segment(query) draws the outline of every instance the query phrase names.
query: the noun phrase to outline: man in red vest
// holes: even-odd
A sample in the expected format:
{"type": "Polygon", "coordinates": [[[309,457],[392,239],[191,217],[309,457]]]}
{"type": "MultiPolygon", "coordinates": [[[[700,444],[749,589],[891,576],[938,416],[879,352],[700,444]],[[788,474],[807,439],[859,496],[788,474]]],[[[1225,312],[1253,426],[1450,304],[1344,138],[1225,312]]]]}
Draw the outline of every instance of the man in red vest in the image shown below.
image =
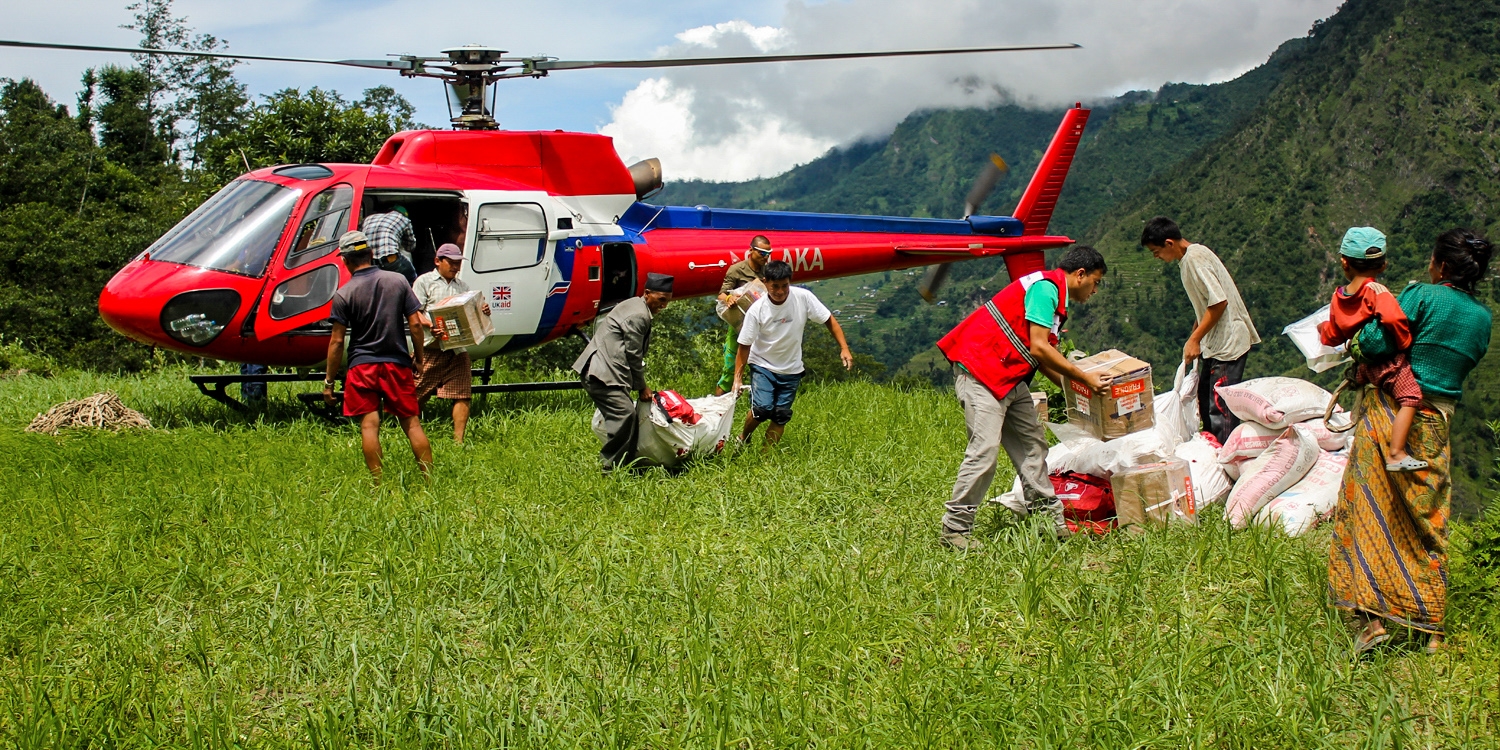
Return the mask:
{"type": "Polygon", "coordinates": [[[963,406],[969,441],[942,524],[942,543],[958,550],[974,550],[982,545],[971,537],[976,511],[990,488],[996,468],[999,450],[1002,446],[1016,468],[1029,510],[1050,516],[1052,530],[1060,540],[1070,536],[1048,474],[1045,429],[1038,419],[1028,384],[1038,370],[1059,385],[1064,375],[1098,390],[1099,376],[1081,370],[1057,351],[1058,338],[1071,303],[1081,303],[1093,296],[1107,269],[1101,253],[1088,246],[1076,246],[1068,251],[1054,270],[1036,272],[1013,281],[941,339],[937,344],[954,367],[955,393],[963,406]]]}

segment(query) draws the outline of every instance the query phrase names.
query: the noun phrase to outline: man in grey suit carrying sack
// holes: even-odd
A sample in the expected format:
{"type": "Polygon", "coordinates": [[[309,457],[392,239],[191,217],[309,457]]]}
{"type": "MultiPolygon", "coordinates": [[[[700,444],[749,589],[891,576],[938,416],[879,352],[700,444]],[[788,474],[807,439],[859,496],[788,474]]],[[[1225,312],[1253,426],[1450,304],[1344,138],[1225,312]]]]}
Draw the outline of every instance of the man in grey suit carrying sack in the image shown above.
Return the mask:
{"type": "Polygon", "coordinates": [[[585,389],[603,417],[606,436],[600,454],[601,468],[606,472],[628,465],[635,458],[638,433],[636,409],[628,391],[636,390],[640,401],[649,401],[652,395],[644,379],[644,362],[649,346],[653,316],[668,305],[672,298],[673,276],[649,273],[643,296],[628,299],[616,305],[596,327],[593,338],[572,367],[579,374],[585,389]]]}

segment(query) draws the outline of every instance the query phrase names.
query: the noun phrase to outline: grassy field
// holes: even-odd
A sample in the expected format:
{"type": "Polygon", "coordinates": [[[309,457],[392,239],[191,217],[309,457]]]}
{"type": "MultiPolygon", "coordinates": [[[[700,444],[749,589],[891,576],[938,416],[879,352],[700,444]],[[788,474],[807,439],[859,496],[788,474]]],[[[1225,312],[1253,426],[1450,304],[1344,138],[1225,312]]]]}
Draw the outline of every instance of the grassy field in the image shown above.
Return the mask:
{"type": "Polygon", "coordinates": [[[936,545],[937,520],[965,440],[960,412],[949,394],[854,384],[808,387],[782,448],[709,459],[678,475],[599,476],[581,395],[494,399],[479,409],[466,446],[453,446],[438,409],[429,412],[438,465],[431,485],[422,483],[395,430],[387,430],[387,483],[375,489],[361,468],[355,431],[301,416],[284,389],[260,423],[249,423],[196,394],[177,372],[132,379],[73,375],[0,379],[0,518],[0,744],[22,747],[808,747],[1494,747],[1500,715],[1500,654],[1488,629],[1460,629],[1445,654],[1428,658],[1413,639],[1363,662],[1350,659],[1347,624],[1324,603],[1326,531],[1295,540],[1264,531],[1231,532],[1224,523],[1059,545],[985,511],[983,552],[957,555],[936,545]],[[162,428],[138,433],[31,436],[20,428],[52,403],[112,388],[162,428]]]}

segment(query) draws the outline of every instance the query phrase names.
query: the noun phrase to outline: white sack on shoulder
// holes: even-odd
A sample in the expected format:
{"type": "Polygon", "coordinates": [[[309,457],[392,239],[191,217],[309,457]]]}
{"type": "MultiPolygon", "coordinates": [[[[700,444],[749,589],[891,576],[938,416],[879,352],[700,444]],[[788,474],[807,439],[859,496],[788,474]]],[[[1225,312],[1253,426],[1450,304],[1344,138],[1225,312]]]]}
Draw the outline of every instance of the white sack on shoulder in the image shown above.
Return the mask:
{"type": "Polygon", "coordinates": [[[1346,355],[1343,349],[1330,347],[1323,344],[1317,330],[1317,325],[1330,319],[1331,305],[1325,305],[1317,311],[1306,317],[1285,327],[1282,333],[1288,336],[1306,359],[1307,366],[1314,372],[1323,372],[1351,360],[1346,355]]]}
{"type": "Polygon", "coordinates": [[[1200,508],[1224,499],[1231,492],[1232,484],[1217,459],[1217,450],[1203,437],[1199,435],[1178,446],[1174,452],[1177,458],[1188,461],[1196,499],[1200,508]]]}
{"type": "Polygon", "coordinates": [[[1255,516],[1256,523],[1271,526],[1279,526],[1288,536],[1298,536],[1313,528],[1334,509],[1338,501],[1340,490],[1348,459],[1347,453],[1324,451],[1303,479],[1265,505],[1255,516]]]}
{"type": "Polygon", "coordinates": [[[1253,379],[1234,385],[1219,386],[1216,390],[1228,408],[1242,420],[1248,420],[1273,428],[1282,428],[1322,415],[1331,399],[1331,394],[1317,385],[1304,380],[1277,376],[1253,379]]]}
{"type": "Polygon", "coordinates": [[[1242,468],[1241,475],[1231,492],[1225,511],[1226,516],[1235,528],[1244,528],[1250,520],[1263,506],[1302,479],[1317,461],[1320,451],[1315,441],[1301,428],[1294,426],[1289,428],[1259,457],[1252,460],[1242,468]]]}

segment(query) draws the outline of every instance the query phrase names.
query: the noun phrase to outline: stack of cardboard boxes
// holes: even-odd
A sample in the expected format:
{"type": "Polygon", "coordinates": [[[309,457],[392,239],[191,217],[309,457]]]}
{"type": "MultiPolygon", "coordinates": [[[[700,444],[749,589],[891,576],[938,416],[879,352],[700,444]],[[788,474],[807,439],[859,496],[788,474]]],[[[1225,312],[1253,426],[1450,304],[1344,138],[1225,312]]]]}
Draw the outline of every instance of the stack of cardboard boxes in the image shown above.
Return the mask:
{"type": "MultiPolygon", "coordinates": [[[[1075,362],[1084,372],[1098,374],[1103,382],[1102,390],[1096,393],[1083,383],[1065,378],[1064,389],[1070,423],[1085,429],[1101,441],[1110,441],[1155,428],[1151,365],[1117,350],[1108,350],[1075,362]]],[[[1111,479],[1119,526],[1160,525],[1172,522],[1196,523],[1196,510],[1187,461],[1173,460],[1139,466],[1115,473],[1111,479]]]]}

